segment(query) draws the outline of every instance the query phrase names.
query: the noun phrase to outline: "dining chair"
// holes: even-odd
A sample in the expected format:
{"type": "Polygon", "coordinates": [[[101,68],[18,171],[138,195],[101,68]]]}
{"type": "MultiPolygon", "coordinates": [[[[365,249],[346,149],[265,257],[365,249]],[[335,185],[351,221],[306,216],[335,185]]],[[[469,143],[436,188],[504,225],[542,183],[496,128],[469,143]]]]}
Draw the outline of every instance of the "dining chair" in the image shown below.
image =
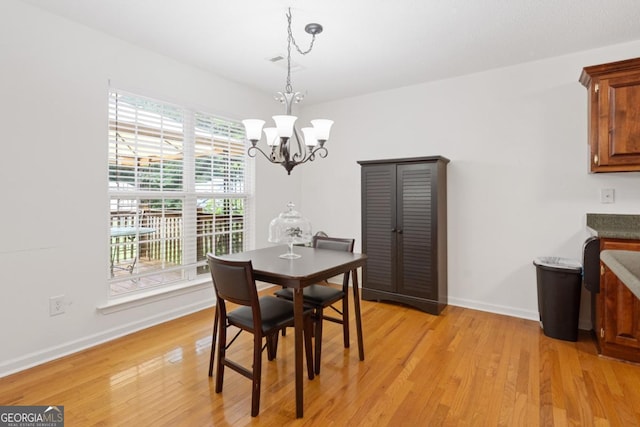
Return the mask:
{"type": "MultiPolygon", "coordinates": [[[[348,291],[350,274],[348,272],[343,275],[343,280],[341,288],[329,287],[327,283],[307,286],[303,290],[303,299],[305,306],[313,308],[314,335],[315,339],[315,374],[320,374],[321,349],[323,328],[323,321],[329,321],[343,325],[344,348],[349,348],[349,314],[348,291]],[[334,317],[325,314],[325,308],[330,308],[341,317],[334,317]],[[334,306],[334,304],[341,301],[341,309],[334,306]]],[[[349,252],[353,252],[355,239],[330,237],[315,235],[312,244],[314,248],[349,252]]],[[[293,300],[293,291],[288,288],[284,288],[274,293],[278,297],[288,300],[293,300]]],[[[354,274],[358,273],[354,270],[354,274]]]]}
{"type": "MultiPolygon", "coordinates": [[[[268,361],[276,357],[278,334],[284,327],[294,327],[294,310],[292,302],[270,296],[258,297],[252,265],[251,261],[229,261],[218,258],[211,254],[206,254],[217,299],[210,362],[209,376],[212,376],[214,356],[216,349],[216,332],[218,332],[217,341],[217,362],[215,392],[220,393],[223,387],[224,373],[225,366],[252,380],[252,395],[251,416],[256,417],[259,413],[262,361],[262,351],[267,348],[268,361]],[[252,370],[243,366],[227,357],[227,350],[243,330],[253,334],[253,355],[252,370]],[[232,326],[239,329],[231,340],[227,343],[227,329],[232,326]],[[239,307],[228,312],[227,303],[239,305],[239,307]]],[[[312,310],[306,309],[304,313],[304,340],[309,380],[314,378],[311,336],[312,322],[311,318],[312,310]]]]}

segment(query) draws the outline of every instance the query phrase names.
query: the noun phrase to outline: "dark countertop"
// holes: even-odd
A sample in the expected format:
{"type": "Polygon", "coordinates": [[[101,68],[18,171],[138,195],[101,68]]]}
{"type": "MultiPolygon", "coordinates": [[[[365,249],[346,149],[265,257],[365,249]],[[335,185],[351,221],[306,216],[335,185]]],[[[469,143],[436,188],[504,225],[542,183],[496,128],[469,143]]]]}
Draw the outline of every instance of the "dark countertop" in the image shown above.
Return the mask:
{"type": "Polygon", "coordinates": [[[602,238],[612,238],[623,239],[640,240],[640,215],[622,214],[603,214],[587,213],[587,219],[586,224],[588,229],[592,235],[602,238]]]}
{"type": "Polygon", "coordinates": [[[640,252],[636,251],[614,250],[603,250],[600,255],[602,261],[631,291],[637,298],[640,298],[640,252]]]}

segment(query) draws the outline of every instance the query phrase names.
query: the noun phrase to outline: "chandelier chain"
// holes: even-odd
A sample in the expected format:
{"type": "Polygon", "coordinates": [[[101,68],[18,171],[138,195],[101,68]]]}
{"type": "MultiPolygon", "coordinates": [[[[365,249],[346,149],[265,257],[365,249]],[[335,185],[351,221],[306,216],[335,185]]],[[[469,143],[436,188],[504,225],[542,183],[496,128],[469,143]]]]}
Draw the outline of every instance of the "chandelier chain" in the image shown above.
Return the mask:
{"type": "Polygon", "coordinates": [[[304,52],[298,45],[293,36],[291,25],[292,23],[292,17],[290,7],[287,14],[286,14],[288,22],[288,39],[287,62],[287,76],[285,90],[286,92],[291,93],[293,92],[291,82],[291,45],[293,44],[298,52],[302,55],[308,54],[312,50],[315,40],[316,34],[312,34],[312,37],[309,48],[304,52]]]}

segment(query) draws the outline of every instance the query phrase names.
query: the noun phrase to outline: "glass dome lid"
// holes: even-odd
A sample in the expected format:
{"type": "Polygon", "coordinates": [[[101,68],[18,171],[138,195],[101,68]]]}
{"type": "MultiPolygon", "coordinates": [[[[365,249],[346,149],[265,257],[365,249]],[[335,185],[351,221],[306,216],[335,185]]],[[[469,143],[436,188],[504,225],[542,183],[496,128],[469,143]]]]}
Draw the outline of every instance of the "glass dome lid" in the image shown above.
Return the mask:
{"type": "Polygon", "coordinates": [[[287,210],[281,213],[271,221],[269,228],[269,242],[276,243],[286,243],[289,247],[289,252],[285,254],[280,255],[281,258],[294,259],[302,256],[293,253],[293,245],[298,244],[306,244],[312,241],[312,229],[310,221],[303,217],[299,212],[294,209],[295,207],[294,203],[290,202],[287,205],[287,210]]]}

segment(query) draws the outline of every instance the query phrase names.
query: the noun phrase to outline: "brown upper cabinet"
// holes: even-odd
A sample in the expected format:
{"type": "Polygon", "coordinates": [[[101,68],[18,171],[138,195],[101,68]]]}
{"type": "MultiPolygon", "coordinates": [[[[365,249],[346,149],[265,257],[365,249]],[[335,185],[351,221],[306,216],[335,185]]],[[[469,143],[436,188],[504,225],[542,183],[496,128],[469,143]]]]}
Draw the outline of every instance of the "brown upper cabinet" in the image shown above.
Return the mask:
{"type": "Polygon", "coordinates": [[[588,126],[590,154],[590,172],[617,172],[640,171],[640,58],[627,60],[585,67],[580,75],[580,82],[588,89],[588,126]]]}

